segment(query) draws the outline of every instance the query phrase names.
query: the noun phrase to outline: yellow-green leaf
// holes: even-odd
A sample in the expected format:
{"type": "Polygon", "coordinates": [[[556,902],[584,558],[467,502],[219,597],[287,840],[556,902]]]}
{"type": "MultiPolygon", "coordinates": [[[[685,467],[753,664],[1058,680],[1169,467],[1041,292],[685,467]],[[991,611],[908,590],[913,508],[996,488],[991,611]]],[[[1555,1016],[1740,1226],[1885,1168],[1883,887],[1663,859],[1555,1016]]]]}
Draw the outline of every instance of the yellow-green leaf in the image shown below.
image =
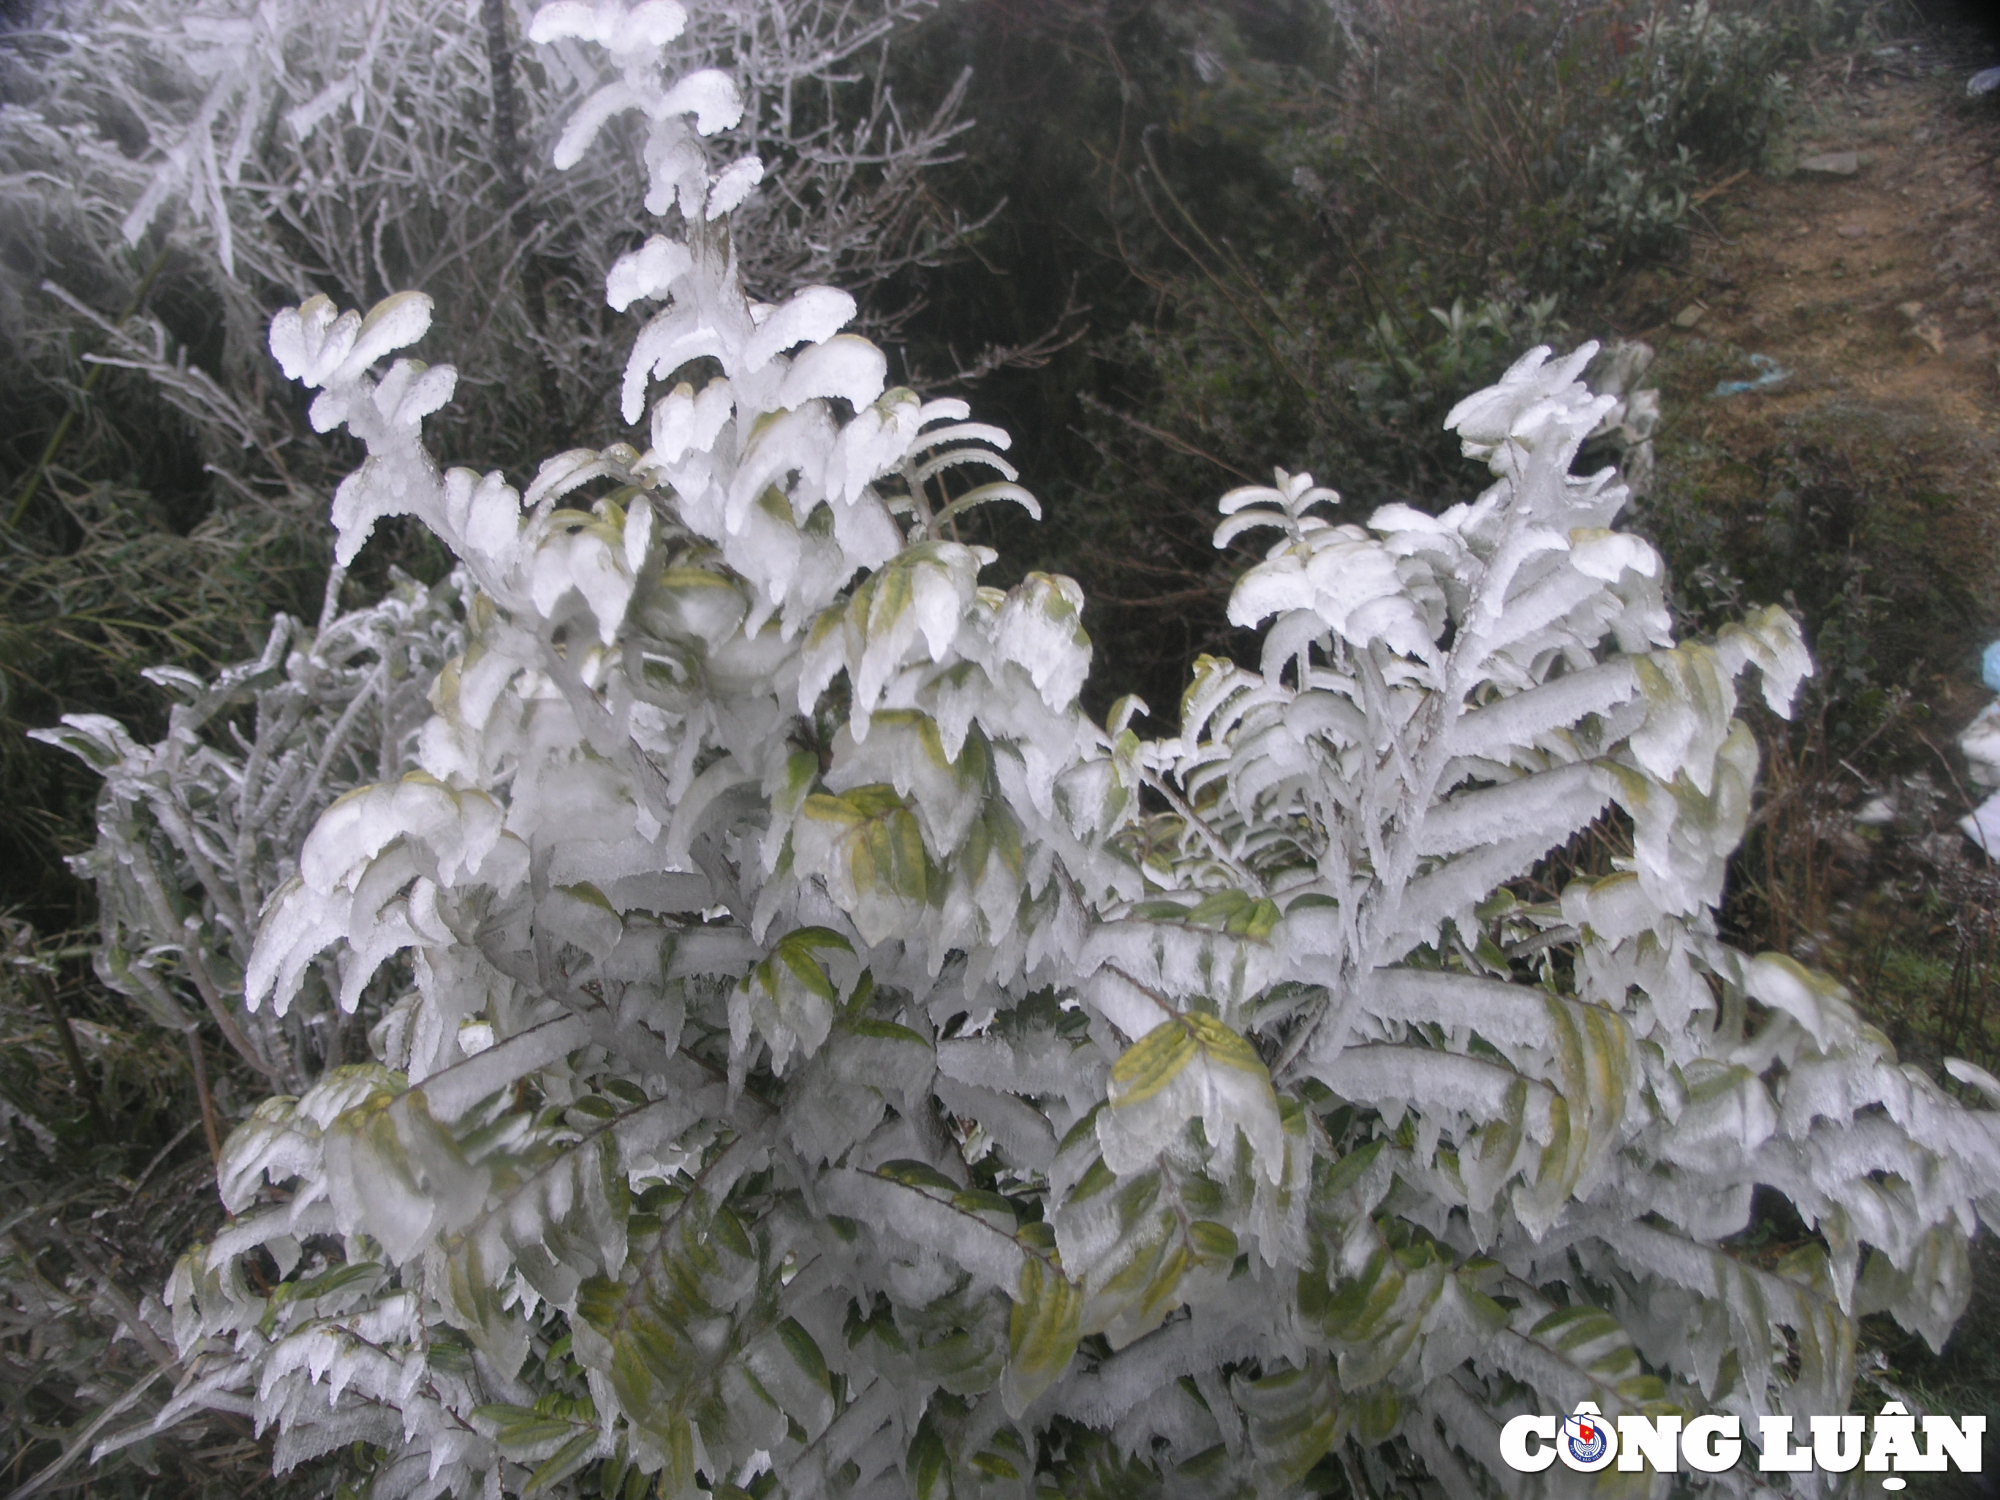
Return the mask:
{"type": "Polygon", "coordinates": [[[1009,1323],[1009,1358],[1002,1384],[1002,1401],[1015,1419],[1063,1373],[1076,1349],[1080,1334],[1081,1292],[1061,1271],[1032,1253],[1024,1257],[1009,1323]]]}

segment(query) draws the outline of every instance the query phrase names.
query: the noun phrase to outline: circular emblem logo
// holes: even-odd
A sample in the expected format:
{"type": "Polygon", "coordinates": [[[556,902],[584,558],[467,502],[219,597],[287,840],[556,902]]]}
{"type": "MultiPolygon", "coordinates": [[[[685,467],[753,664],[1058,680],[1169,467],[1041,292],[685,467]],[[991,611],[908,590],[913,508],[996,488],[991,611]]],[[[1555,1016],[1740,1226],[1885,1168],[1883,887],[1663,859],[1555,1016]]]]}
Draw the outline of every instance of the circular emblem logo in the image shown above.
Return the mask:
{"type": "Polygon", "coordinates": [[[1569,1468],[1587,1472],[1603,1469],[1615,1457],[1615,1436],[1612,1428],[1594,1408],[1581,1410],[1563,1420],[1559,1446],[1560,1456],[1569,1468]]]}
{"type": "Polygon", "coordinates": [[[1602,1456],[1606,1446],[1605,1428],[1601,1420],[1587,1416],[1571,1416],[1564,1422],[1564,1438],[1573,1457],[1579,1462],[1590,1463],[1602,1456]]]}

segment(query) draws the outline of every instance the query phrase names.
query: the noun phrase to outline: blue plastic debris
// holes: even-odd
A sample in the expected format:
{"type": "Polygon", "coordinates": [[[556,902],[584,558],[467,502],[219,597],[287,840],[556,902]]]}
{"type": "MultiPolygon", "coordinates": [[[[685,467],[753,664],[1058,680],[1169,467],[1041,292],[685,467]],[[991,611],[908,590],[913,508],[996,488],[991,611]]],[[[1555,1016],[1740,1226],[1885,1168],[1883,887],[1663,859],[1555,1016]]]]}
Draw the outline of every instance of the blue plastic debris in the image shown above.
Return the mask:
{"type": "Polygon", "coordinates": [[[1751,365],[1760,372],[1755,378],[1748,380],[1731,380],[1720,382],[1711,395],[1716,399],[1768,388],[1790,377],[1793,372],[1779,366],[1770,356],[1754,353],[1749,358],[1751,365]]]}
{"type": "Polygon", "coordinates": [[[2000,65],[1977,73],[1968,81],[1967,92],[1969,96],[1977,97],[2000,90],[2000,65]]]}
{"type": "Polygon", "coordinates": [[[1982,657],[1982,681],[1991,690],[2000,694],[2000,640],[1996,640],[1986,647],[1982,657]]]}

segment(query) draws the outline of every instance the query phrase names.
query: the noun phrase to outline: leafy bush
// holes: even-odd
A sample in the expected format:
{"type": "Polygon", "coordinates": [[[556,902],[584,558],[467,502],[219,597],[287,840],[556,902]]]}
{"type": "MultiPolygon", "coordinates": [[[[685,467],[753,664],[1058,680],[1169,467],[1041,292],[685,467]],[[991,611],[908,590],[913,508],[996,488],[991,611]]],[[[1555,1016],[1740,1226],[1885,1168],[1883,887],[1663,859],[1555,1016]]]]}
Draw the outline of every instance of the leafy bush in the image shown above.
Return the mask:
{"type": "MultiPolygon", "coordinates": [[[[185,1381],[153,1423],[220,1406],[277,1429],[280,1467],[349,1449],[373,1496],[486,1493],[987,1495],[1488,1492],[1504,1417],[1593,1398],[1606,1410],[1844,1411],[1853,1392],[1855,1319],[1880,1309],[1937,1345],[1964,1302],[1968,1234],[2000,1211],[2000,1114],[1966,1109],[1896,1055],[1827,980],[1718,940],[1713,912],[1748,810],[1758,751],[1734,709],[1747,667],[1779,714],[1810,666],[1790,616],[1767,609],[1701,643],[1674,643],[1652,548],[1612,526],[1628,494],[1612,471],[1571,475],[1580,446],[1622,410],[1577,380],[1595,350],[1533,351],[1449,416],[1492,484],[1436,516],[1395,504],[1349,526],[1305,474],[1230,492],[1216,541],[1277,533],[1231,594],[1231,620],[1261,633],[1261,668],[1204,661],[1170,740],[1140,740],[1129,699],[1101,725],[1078,707],[1091,656],[1076,584],[1038,573],[1003,591],[977,582],[993,554],[952,534],[976,505],[1033,502],[964,405],[887,389],[885,356],[852,333],[853,299],[821,285],[759,303],[743,289],[729,212],[745,158],[712,170],[703,142],[742,108],[726,74],[659,70],[678,8],[547,5],[535,33],[607,44],[624,74],[578,114],[580,152],[619,108],[645,114],[648,196],[671,226],[611,265],[610,302],[661,301],[627,363],[621,409],[650,439],[551,457],[527,488],[432,462],[420,438],[457,372],[392,356],[429,330],[429,300],[402,293],[361,317],[317,296],[273,320],[272,353],[368,451],[333,506],[343,563],[385,516],[414,515],[461,559],[464,639],[434,680],[410,770],[332,802],[267,905],[231,1012],[246,1030],[323,986],[343,1010],[381,996],[373,1056],[263,1103],[229,1140],[219,1174],[233,1222],[180,1261],[167,1294],[185,1381]],[[1741,1239],[1757,1188],[1787,1200],[1814,1236],[1772,1263],[1741,1239]]],[[[223,872],[195,859],[222,829],[271,869],[283,840],[197,784],[188,841],[165,828],[177,798],[112,782],[178,849],[136,867],[180,879],[190,922],[163,933],[158,902],[110,901],[120,943],[197,968],[241,947],[223,872]]],[[[74,720],[52,737],[128,768],[145,756],[108,725],[74,720]]],[[[356,690],[383,724],[385,775],[407,719],[356,690]]]]}
{"type": "Polygon", "coordinates": [[[1303,168],[1294,177],[1326,216],[1329,231],[1372,264],[1384,294],[1504,282],[1563,290],[1595,284],[1607,270],[1664,244],[1683,221],[1699,174],[1756,162],[1790,91],[1782,66],[1836,26],[1834,6],[1748,7],[1694,0],[1670,7],[1608,6],[1548,17],[1469,6],[1360,5],[1343,10],[1342,89],[1327,93],[1288,146],[1303,168]],[[1385,219],[1420,247],[1399,269],[1383,255],[1385,219]]]}

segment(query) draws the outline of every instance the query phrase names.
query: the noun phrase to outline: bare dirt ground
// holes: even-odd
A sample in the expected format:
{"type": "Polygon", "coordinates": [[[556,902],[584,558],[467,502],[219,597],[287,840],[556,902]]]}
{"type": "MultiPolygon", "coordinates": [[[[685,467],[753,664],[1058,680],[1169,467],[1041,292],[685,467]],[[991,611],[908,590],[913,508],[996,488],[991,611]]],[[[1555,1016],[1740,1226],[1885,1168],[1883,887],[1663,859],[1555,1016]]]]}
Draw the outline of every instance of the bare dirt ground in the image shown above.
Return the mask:
{"type": "Polygon", "coordinates": [[[2000,332],[2000,101],[1986,109],[1962,98],[1962,70],[1898,48],[1806,116],[1806,133],[1789,142],[1790,176],[1753,181],[1718,206],[1716,234],[1694,268],[1713,289],[1714,304],[1694,328],[1790,360],[1803,375],[1765,397],[1769,417],[1780,418],[1831,400],[1864,401],[1921,412],[1989,458],[2000,451],[2000,376],[1994,363],[2000,332]]]}
{"type": "Polygon", "coordinates": [[[1667,529],[1701,520],[1720,572],[1735,566],[1750,594],[1794,589],[1802,606],[1868,636],[1871,664],[1931,707],[1946,738],[1987,699],[1977,680],[1977,652],[2000,619],[2000,100],[1966,98],[1965,80],[1982,61],[1978,46],[1931,36],[1825,62],[1797,81],[1796,123],[1767,170],[1716,186],[1699,207],[1700,227],[1680,264],[1640,274],[1619,292],[1617,317],[1658,348],[1667,409],[1661,505],[1685,512],[1660,518],[1667,529]],[[1718,394],[1724,382],[1747,382],[1789,372],[1754,391],[1718,394]]]}

